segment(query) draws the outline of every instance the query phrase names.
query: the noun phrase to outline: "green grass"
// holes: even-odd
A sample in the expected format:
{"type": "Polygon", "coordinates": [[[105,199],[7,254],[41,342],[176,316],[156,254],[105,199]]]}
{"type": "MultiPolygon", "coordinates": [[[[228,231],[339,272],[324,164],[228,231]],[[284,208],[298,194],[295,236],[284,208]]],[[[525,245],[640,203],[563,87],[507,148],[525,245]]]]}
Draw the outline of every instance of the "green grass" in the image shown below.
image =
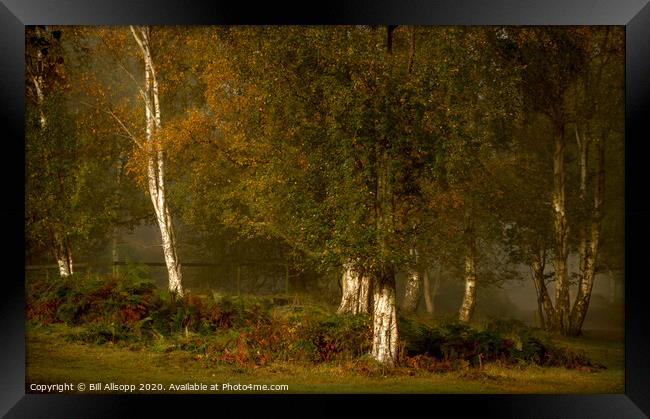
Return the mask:
{"type": "Polygon", "coordinates": [[[290,393],[621,393],[624,389],[624,355],[622,339],[589,331],[582,338],[558,339],[558,343],[573,349],[584,350],[593,361],[604,365],[607,369],[579,370],[531,365],[518,366],[489,363],[482,367],[442,373],[432,373],[409,368],[399,368],[389,372],[375,371],[361,372],[354,362],[304,363],[273,362],[263,366],[246,368],[225,364],[207,367],[189,352],[169,349],[162,343],[157,351],[142,346],[100,345],[71,342],[64,337],[75,329],[61,324],[46,326],[32,325],[27,326],[26,378],[27,384],[84,383],[100,383],[136,384],[136,393],[140,383],[160,383],[168,390],[169,384],[204,383],[208,385],[216,383],[288,384],[290,393]]]}

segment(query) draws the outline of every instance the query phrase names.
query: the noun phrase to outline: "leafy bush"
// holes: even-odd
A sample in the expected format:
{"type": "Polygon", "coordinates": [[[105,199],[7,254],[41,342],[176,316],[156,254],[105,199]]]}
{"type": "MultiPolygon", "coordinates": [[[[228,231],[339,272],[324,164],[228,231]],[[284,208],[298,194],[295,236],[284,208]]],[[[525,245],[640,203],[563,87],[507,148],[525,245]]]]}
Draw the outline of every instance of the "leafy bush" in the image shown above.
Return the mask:
{"type": "Polygon", "coordinates": [[[312,357],[314,361],[329,361],[333,359],[344,359],[358,357],[370,351],[372,333],[371,320],[369,316],[357,315],[332,315],[320,321],[314,322],[305,329],[303,339],[312,344],[307,347],[313,348],[312,357]]]}
{"type": "MultiPolygon", "coordinates": [[[[369,315],[333,315],[317,305],[305,304],[274,297],[245,297],[233,299],[217,295],[204,297],[187,294],[181,299],[171,299],[168,293],[157,291],[145,268],[132,266],[119,277],[92,275],[81,278],[75,276],[28,284],[27,318],[45,324],[60,322],[83,327],[83,331],[70,335],[69,339],[96,344],[127,342],[165,351],[178,349],[191,352],[206,365],[223,362],[240,366],[261,365],[278,360],[320,362],[361,360],[370,352],[372,343],[372,321],[369,315]]],[[[555,346],[546,335],[519,322],[510,320],[491,320],[480,329],[452,321],[431,326],[400,316],[398,322],[402,363],[408,367],[436,371],[482,366],[484,362],[528,363],[571,368],[595,368],[584,354],[555,346]]],[[[373,363],[361,363],[355,366],[369,374],[377,372],[373,363]]]]}
{"type": "Polygon", "coordinates": [[[157,297],[155,285],[150,279],[142,276],[141,270],[128,270],[121,276],[117,278],[95,274],[82,277],[75,275],[65,278],[56,277],[48,281],[41,280],[29,283],[27,287],[27,318],[44,323],[63,322],[72,325],[84,324],[108,320],[120,323],[131,323],[136,322],[147,316],[149,306],[157,297]]]}
{"type": "MultiPolygon", "coordinates": [[[[513,363],[531,363],[552,366],[563,366],[568,368],[595,367],[584,354],[554,345],[548,337],[518,321],[512,320],[497,320],[489,322],[483,330],[475,329],[464,323],[450,322],[432,327],[404,318],[399,318],[400,337],[405,341],[406,364],[426,365],[426,368],[433,369],[441,368],[440,361],[460,365],[465,362],[472,366],[480,366],[483,362],[498,361],[513,363]]],[[[446,365],[441,369],[447,369],[446,365]]]]}

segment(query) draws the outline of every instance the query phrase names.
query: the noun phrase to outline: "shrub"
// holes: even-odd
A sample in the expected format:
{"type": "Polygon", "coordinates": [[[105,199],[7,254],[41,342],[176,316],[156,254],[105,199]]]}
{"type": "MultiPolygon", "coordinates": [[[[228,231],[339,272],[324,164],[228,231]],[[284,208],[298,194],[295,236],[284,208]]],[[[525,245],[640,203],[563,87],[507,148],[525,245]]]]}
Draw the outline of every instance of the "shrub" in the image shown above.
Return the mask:
{"type": "Polygon", "coordinates": [[[314,350],[312,354],[314,361],[329,361],[333,359],[343,359],[357,357],[369,352],[371,348],[371,341],[372,333],[370,317],[361,315],[333,315],[323,320],[315,322],[306,328],[304,338],[310,343],[314,350]]]}
{"type": "Polygon", "coordinates": [[[594,367],[584,354],[554,345],[548,337],[518,321],[508,320],[490,321],[483,330],[475,329],[464,323],[450,322],[432,327],[404,318],[399,318],[401,337],[405,342],[406,365],[423,365],[428,369],[435,369],[441,364],[437,361],[459,365],[466,362],[471,366],[480,366],[483,362],[498,361],[510,363],[533,363],[541,365],[563,366],[567,368],[594,367]],[[425,358],[434,358],[436,361],[425,358]]]}
{"type": "Polygon", "coordinates": [[[131,323],[136,322],[147,316],[149,307],[156,298],[155,286],[150,279],[142,278],[139,271],[128,271],[123,276],[116,278],[94,274],[81,278],[75,275],[65,278],[56,277],[49,281],[42,280],[30,282],[27,289],[27,318],[33,320],[48,323],[62,322],[73,325],[83,324],[108,320],[120,323],[131,323]],[[131,272],[137,273],[131,276],[131,272]]]}
{"type": "MultiPolygon", "coordinates": [[[[262,365],[274,360],[323,362],[360,360],[370,352],[372,341],[371,315],[333,315],[317,305],[292,303],[278,297],[246,297],[234,299],[216,295],[208,298],[187,294],[181,299],[172,299],[168,293],[157,291],[145,268],[132,266],[119,277],[94,275],[30,282],[27,286],[27,319],[45,324],[57,322],[83,326],[85,330],[68,336],[73,340],[97,344],[127,342],[165,351],[176,349],[188,351],[207,364],[222,362],[235,364],[240,367],[262,365]]],[[[453,320],[432,326],[400,316],[398,320],[402,361],[405,366],[430,371],[443,371],[481,365],[485,362],[525,363],[572,368],[598,368],[584,354],[555,346],[544,333],[512,320],[489,320],[481,330],[453,320]]],[[[356,366],[367,373],[374,373],[374,364],[362,362],[356,366]]]]}

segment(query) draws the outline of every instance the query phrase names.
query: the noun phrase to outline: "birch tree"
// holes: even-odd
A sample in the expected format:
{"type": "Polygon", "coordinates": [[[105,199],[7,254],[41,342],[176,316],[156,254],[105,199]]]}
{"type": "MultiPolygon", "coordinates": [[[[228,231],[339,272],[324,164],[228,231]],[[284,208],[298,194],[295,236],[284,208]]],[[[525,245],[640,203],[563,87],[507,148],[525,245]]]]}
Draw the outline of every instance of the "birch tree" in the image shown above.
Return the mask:
{"type": "MultiPolygon", "coordinates": [[[[35,107],[38,118],[39,137],[43,146],[40,150],[45,151],[49,149],[49,153],[42,155],[45,172],[53,176],[57,186],[57,197],[65,203],[69,198],[66,193],[66,179],[65,168],[60,165],[58,170],[52,166],[56,165],[57,153],[64,156],[65,150],[56,150],[54,136],[67,134],[58,129],[57,124],[61,121],[49,121],[46,102],[52,102],[57,91],[61,89],[64,83],[63,61],[60,40],[61,34],[60,30],[51,31],[47,26],[34,26],[26,28],[26,77],[27,97],[30,105],[35,107]],[[49,142],[49,147],[44,142],[49,142]]],[[[47,214],[42,214],[49,239],[50,249],[57,264],[60,277],[67,277],[73,274],[72,246],[69,235],[69,227],[63,217],[51,214],[52,210],[43,209],[47,214]]],[[[28,144],[28,152],[35,149],[35,140],[28,144]]],[[[28,129],[28,142],[30,138],[28,129]]]]}
{"type": "Polygon", "coordinates": [[[105,250],[107,238],[118,220],[116,216],[119,210],[137,218],[134,203],[140,201],[131,197],[125,198],[127,190],[132,191],[132,183],[126,182],[120,187],[115,180],[115,169],[112,164],[121,150],[121,145],[113,143],[117,137],[105,133],[100,124],[88,124],[87,121],[100,119],[94,110],[80,105],[86,94],[82,80],[89,63],[88,51],[80,47],[73,27],[31,27],[26,30],[26,73],[27,84],[26,135],[26,250],[30,258],[37,258],[46,253],[52,254],[59,267],[59,274],[65,277],[73,273],[72,255],[79,259],[97,255],[105,250]]]}
{"type": "MultiPolygon", "coordinates": [[[[232,209],[224,209],[222,220],[231,219],[253,232],[282,240],[308,258],[330,267],[343,266],[343,296],[340,311],[364,311],[368,300],[373,318],[373,357],[389,367],[399,362],[395,274],[418,264],[412,249],[418,249],[426,234],[435,234],[428,221],[437,217],[429,198],[444,207],[444,194],[425,194],[426,185],[464,172],[469,161],[463,158],[486,142],[484,135],[472,137],[464,125],[472,117],[465,109],[476,100],[476,70],[468,70],[460,46],[471,46],[473,59],[481,54],[488,42],[481,36],[467,38],[461,30],[454,37],[452,29],[393,27],[282,28],[226,28],[213,44],[213,51],[205,75],[207,109],[200,118],[214,121],[213,135],[197,136],[206,140],[214,150],[196,161],[208,169],[207,160],[220,155],[233,162],[232,209]]],[[[485,118],[484,130],[497,117],[485,118]]],[[[500,71],[498,64],[487,66],[489,70],[500,71]]],[[[486,94],[499,89],[480,88],[486,94]]],[[[490,115],[501,115],[502,107],[490,115]]]]}
{"type": "MultiPolygon", "coordinates": [[[[116,28],[77,28],[77,35],[85,49],[93,52],[88,58],[90,62],[86,75],[81,80],[87,92],[81,103],[94,110],[98,120],[86,122],[95,130],[101,129],[108,135],[130,141],[130,149],[122,150],[121,158],[117,156],[113,161],[121,160],[118,170],[133,175],[145,187],[153,207],[154,218],[161,235],[161,245],[168,275],[168,287],[171,294],[180,298],[183,294],[182,269],[178,254],[178,247],[169,204],[169,185],[167,167],[166,143],[169,139],[163,134],[163,104],[160,68],[162,63],[155,61],[163,55],[164,48],[174,45],[171,39],[174,34],[172,29],[155,29],[145,26],[131,26],[116,28]]],[[[166,106],[169,111],[179,112],[171,106],[166,106]]],[[[167,95],[174,91],[166,86],[167,95]]]]}
{"type": "MultiPolygon", "coordinates": [[[[532,208],[542,209],[530,211],[523,217],[513,213],[508,219],[516,221],[512,230],[518,238],[518,247],[528,254],[522,258],[529,263],[537,295],[538,311],[542,327],[566,335],[579,335],[593,286],[602,225],[605,190],[605,146],[600,141],[612,134],[614,125],[620,124],[621,96],[622,66],[620,33],[615,41],[608,36],[611,28],[546,28],[535,30],[524,30],[512,35],[518,45],[510,51],[518,51],[526,66],[522,73],[522,89],[526,106],[526,119],[518,141],[524,151],[518,157],[518,176],[525,179],[511,190],[512,202],[537,202],[532,208]],[[573,250],[579,259],[576,299],[570,302],[570,276],[566,260],[573,250]],[[554,282],[555,294],[551,295],[547,282],[554,282]],[[542,180],[553,178],[550,189],[542,180]],[[577,164],[569,165],[565,156],[572,158],[577,164]],[[599,126],[595,131],[589,127],[594,122],[599,126]],[[552,273],[547,271],[552,260],[552,273]]],[[[513,211],[522,211],[515,203],[513,211]]]]}
{"type": "Polygon", "coordinates": [[[523,86],[526,106],[546,117],[548,124],[548,134],[553,144],[552,161],[553,172],[550,198],[553,214],[554,237],[553,250],[553,260],[555,287],[555,301],[553,325],[560,333],[567,333],[569,329],[570,315],[569,275],[567,263],[569,252],[569,223],[567,214],[565,157],[567,152],[567,141],[566,128],[572,117],[568,111],[565,99],[584,64],[584,50],[581,38],[570,30],[558,28],[540,29],[519,32],[520,53],[526,66],[523,76],[523,86]]]}
{"type": "MultiPolygon", "coordinates": [[[[594,32],[586,28],[584,35],[587,40],[587,53],[588,59],[578,84],[575,89],[575,99],[577,118],[574,128],[575,137],[579,158],[579,194],[580,218],[576,222],[579,232],[579,242],[578,246],[579,266],[577,292],[571,309],[569,335],[580,335],[587,312],[593,288],[599,257],[605,212],[607,159],[607,139],[619,141],[622,130],[623,88],[623,70],[622,34],[619,29],[608,27],[594,32]],[[589,151],[593,149],[593,158],[589,158],[589,151]],[[588,186],[592,186],[592,192],[588,193],[588,186]]],[[[621,156],[612,153],[617,159],[621,156]]]]}
{"type": "Polygon", "coordinates": [[[131,33],[140,50],[144,66],[144,83],[140,90],[142,102],[145,110],[145,141],[143,145],[146,155],[147,177],[148,190],[153,206],[157,223],[161,233],[162,245],[169,281],[169,289],[172,294],[183,297],[183,289],[181,264],[177,252],[177,246],[166,193],[165,156],[162,142],[157,137],[162,128],[161,114],[158,79],[151,49],[151,29],[145,26],[139,27],[130,26],[131,33]]]}

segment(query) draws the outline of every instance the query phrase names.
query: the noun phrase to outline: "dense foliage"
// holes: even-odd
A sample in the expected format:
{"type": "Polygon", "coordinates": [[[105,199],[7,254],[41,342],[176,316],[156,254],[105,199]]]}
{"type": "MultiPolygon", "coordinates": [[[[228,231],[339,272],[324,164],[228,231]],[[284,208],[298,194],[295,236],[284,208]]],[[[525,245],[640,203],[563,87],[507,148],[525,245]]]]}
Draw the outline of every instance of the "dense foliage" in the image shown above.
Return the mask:
{"type": "MultiPolygon", "coordinates": [[[[67,278],[54,281],[35,280],[28,284],[27,319],[38,324],[64,323],[75,328],[68,335],[69,340],[91,344],[113,344],[154,351],[187,351],[206,367],[222,362],[244,366],[264,365],[274,361],[294,361],[315,363],[354,360],[362,371],[371,345],[371,319],[364,315],[332,315],[330,307],[280,296],[232,298],[217,295],[197,297],[190,294],[180,300],[171,300],[168,294],[157,291],[142,267],[132,265],[120,278],[90,273],[83,282],[67,278]]],[[[453,321],[431,326],[406,317],[400,317],[402,355],[403,366],[438,371],[469,367],[478,367],[487,362],[524,363],[572,368],[599,368],[588,360],[584,354],[559,347],[551,342],[546,334],[517,322],[490,321],[481,330],[453,321]]]]}

